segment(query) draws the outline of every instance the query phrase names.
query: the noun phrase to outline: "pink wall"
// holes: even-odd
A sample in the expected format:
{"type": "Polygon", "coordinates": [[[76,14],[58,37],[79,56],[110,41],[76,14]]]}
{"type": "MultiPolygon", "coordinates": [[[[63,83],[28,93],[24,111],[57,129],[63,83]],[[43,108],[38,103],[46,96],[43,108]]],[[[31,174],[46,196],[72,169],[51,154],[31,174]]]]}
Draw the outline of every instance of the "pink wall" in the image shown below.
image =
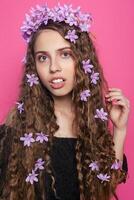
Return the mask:
{"type": "MultiPolygon", "coordinates": [[[[134,65],[133,53],[134,51],[134,28],[133,24],[134,18],[134,11],[133,13],[134,1],[132,0],[98,0],[73,0],[73,5],[76,6],[81,5],[82,9],[83,9],[92,13],[94,20],[92,27],[92,32],[96,37],[96,44],[101,62],[104,67],[104,71],[108,81],[111,87],[118,87],[122,89],[127,97],[130,99],[131,105],[131,110],[129,122],[128,127],[128,134],[125,145],[125,151],[128,159],[129,167],[129,177],[127,183],[119,185],[118,193],[121,200],[134,200],[134,192],[132,191],[134,186],[134,162],[132,154],[134,144],[133,142],[134,138],[133,133],[132,117],[134,100],[134,96],[132,96],[132,79],[134,79],[134,69],[132,68],[134,65]]],[[[21,37],[20,27],[24,18],[24,14],[28,11],[30,7],[36,4],[41,4],[45,1],[33,0],[25,0],[21,1],[13,0],[12,1],[6,0],[1,0],[0,5],[0,54],[1,52],[0,61],[0,123],[3,123],[5,119],[7,113],[15,102],[18,94],[21,75],[22,69],[22,60],[25,53],[25,43],[21,37]]],[[[47,2],[50,6],[58,2],[55,0],[51,0],[47,2]]],[[[72,3],[72,0],[68,1],[59,1],[61,2],[72,3]]]]}

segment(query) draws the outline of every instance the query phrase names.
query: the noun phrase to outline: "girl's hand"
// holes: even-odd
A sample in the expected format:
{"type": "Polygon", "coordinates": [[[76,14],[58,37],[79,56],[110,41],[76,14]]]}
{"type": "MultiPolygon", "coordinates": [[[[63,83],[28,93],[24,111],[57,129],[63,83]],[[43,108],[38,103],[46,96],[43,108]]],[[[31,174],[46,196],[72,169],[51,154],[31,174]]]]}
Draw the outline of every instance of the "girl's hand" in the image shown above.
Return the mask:
{"type": "Polygon", "coordinates": [[[109,114],[109,116],[113,124],[116,129],[122,130],[127,127],[127,124],[129,113],[130,104],[128,99],[123,95],[122,91],[118,88],[109,88],[109,93],[106,95],[105,96],[107,103],[107,107],[109,114]]]}

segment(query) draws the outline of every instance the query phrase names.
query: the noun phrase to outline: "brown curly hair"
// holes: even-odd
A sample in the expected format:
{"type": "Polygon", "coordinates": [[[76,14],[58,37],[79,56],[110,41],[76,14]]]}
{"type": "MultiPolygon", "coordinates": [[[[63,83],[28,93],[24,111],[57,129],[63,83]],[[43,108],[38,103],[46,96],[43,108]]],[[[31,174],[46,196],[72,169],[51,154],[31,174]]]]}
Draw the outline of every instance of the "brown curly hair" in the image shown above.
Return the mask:
{"type": "Polygon", "coordinates": [[[104,77],[102,68],[99,62],[91,33],[83,32],[77,27],[73,26],[71,27],[67,24],[63,22],[60,23],[49,20],[48,25],[41,25],[36,33],[33,34],[27,48],[26,61],[24,68],[24,73],[20,87],[19,102],[24,102],[24,111],[20,114],[15,106],[9,114],[6,121],[6,125],[11,128],[10,133],[3,136],[3,140],[0,144],[0,153],[4,148],[5,142],[9,142],[11,149],[4,152],[8,164],[5,168],[5,178],[3,178],[0,191],[0,199],[3,200],[45,200],[45,181],[44,176],[45,170],[50,174],[52,181],[52,187],[56,196],[55,179],[53,169],[51,165],[51,158],[50,154],[53,143],[53,134],[59,129],[59,125],[56,122],[56,116],[54,112],[54,101],[49,91],[45,87],[39,78],[39,84],[30,88],[26,81],[26,73],[30,74],[34,73],[38,76],[36,69],[34,54],[34,46],[36,39],[41,31],[48,28],[57,31],[64,38],[68,30],[75,29],[79,38],[74,45],[74,43],[70,43],[72,49],[75,56],[76,67],[74,87],[72,91],[72,100],[75,106],[75,117],[74,121],[76,132],[78,135],[78,139],[76,145],[76,155],[78,176],[80,193],[80,200],[108,200],[112,197],[119,182],[123,180],[126,175],[123,170],[112,170],[110,167],[115,160],[115,152],[113,149],[114,144],[110,130],[108,121],[102,121],[94,118],[95,110],[103,107],[107,112],[107,108],[105,104],[104,96],[107,91],[108,85],[104,77]],[[49,141],[44,144],[33,143],[30,148],[23,147],[22,143],[20,141],[20,137],[27,133],[31,132],[34,134],[41,131],[47,133],[49,136],[49,141]],[[26,175],[31,172],[31,171],[35,162],[41,156],[45,161],[45,169],[39,172],[39,182],[32,185],[25,182],[26,175]],[[96,85],[92,84],[88,75],[84,73],[81,62],[85,59],[90,59],[91,63],[94,67],[94,71],[99,73],[99,79],[96,85]],[[93,161],[98,161],[100,165],[100,171],[103,173],[107,173],[111,177],[109,182],[102,183],[97,177],[98,172],[90,170],[89,165],[93,161]],[[90,90],[92,95],[86,103],[80,100],[80,94],[85,88],[90,90]]]}

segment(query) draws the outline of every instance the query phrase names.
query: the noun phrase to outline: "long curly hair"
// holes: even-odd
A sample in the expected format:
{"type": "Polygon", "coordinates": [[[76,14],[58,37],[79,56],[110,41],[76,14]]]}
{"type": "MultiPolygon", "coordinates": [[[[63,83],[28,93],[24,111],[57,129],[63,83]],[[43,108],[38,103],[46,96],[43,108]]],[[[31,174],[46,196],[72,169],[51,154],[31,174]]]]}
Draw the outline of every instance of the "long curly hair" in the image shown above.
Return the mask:
{"type": "Polygon", "coordinates": [[[116,186],[123,180],[126,175],[123,170],[112,170],[110,167],[116,159],[113,147],[114,145],[111,133],[109,127],[109,121],[103,121],[94,118],[95,110],[103,107],[107,112],[104,96],[107,92],[108,86],[107,82],[104,77],[102,68],[99,62],[91,33],[83,32],[77,27],[73,26],[71,27],[67,24],[63,22],[60,23],[49,20],[48,25],[41,25],[36,33],[33,34],[27,48],[26,58],[26,62],[24,65],[24,72],[20,86],[20,93],[17,101],[24,103],[24,111],[20,114],[16,106],[12,110],[7,117],[5,123],[10,129],[10,134],[5,134],[1,143],[0,144],[0,152],[2,152],[5,147],[6,142],[10,143],[8,150],[4,150],[4,154],[7,161],[7,166],[5,163],[5,175],[1,181],[0,190],[0,199],[3,200],[45,200],[45,181],[44,177],[45,170],[49,173],[52,179],[52,188],[56,194],[54,171],[51,164],[51,158],[50,154],[53,143],[53,134],[59,129],[59,125],[56,123],[57,119],[54,110],[54,101],[50,93],[40,80],[38,85],[31,87],[27,84],[26,78],[26,74],[37,74],[34,53],[34,44],[40,32],[45,29],[51,29],[57,31],[64,38],[68,30],[72,30],[75,29],[79,39],[74,43],[69,42],[75,56],[76,69],[75,74],[75,81],[72,93],[72,100],[75,106],[75,117],[74,122],[75,126],[75,130],[78,136],[76,144],[76,156],[78,177],[80,194],[80,200],[109,200],[115,193],[116,186]],[[32,133],[34,134],[41,131],[47,133],[49,136],[49,141],[45,144],[34,143],[28,148],[24,147],[20,141],[20,137],[25,135],[23,133],[32,133]],[[45,161],[45,169],[39,172],[39,182],[32,185],[25,182],[26,175],[32,171],[35,161],[41,156],[45,161]],[[96,85],[92,84],[90,78],[84,71],[82,67],[82,60],[89,59],[94,67],[94,71],[99,73],[99,79],[96,85]],[[97,177],[98,172],[90,170],[89,165],[93,161],[98,161],[100,165],[100,172],[111,176],[109,182],[101,182],[97,177]],[[85,88],[90,90],[92,94],[86,103],[80,100],[80,94],[85,88]]]}

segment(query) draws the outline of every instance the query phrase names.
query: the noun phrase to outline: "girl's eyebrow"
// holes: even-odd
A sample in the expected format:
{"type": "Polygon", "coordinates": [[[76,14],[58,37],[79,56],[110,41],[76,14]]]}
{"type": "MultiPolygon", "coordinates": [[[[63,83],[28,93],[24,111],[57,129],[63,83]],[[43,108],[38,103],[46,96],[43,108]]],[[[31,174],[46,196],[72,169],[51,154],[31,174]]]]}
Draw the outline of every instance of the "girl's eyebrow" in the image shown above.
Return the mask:
{"type": "MultiPolygon", "coordinates": [[[[71,51],[71,47],[62,47],[64,48],[60,48],[56,50],[58,52],[66,49],[70,49],[71,51]]],[[[40,53],[44,53],[43,54],[45,53],[48,54],[50,52],[44,51],[37,51],[36,53],[35,51],[35,56],[40,53]]]]}

